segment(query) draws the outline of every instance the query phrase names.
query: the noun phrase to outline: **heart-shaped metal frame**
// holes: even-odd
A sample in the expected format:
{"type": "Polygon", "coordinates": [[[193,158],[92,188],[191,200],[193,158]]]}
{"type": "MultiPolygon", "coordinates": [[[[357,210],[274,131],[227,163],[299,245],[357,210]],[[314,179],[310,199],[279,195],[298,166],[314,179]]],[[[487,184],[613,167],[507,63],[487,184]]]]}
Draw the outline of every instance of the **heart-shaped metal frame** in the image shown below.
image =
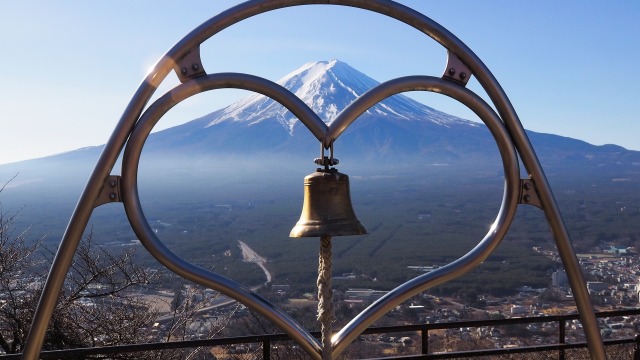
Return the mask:
{"type": "Polygon", "coordinates": [[[424,76],[400,78],[381,84],[362,95],[340,113],[327,127],[310,108],[287,89],[265,79],[245,74],[221,73],[194,78],[176,87],[155,101],[142,115],[130,137],[124,152],[121,183],[122,197],[129,220],[139,239],[145,247],[160,263],[180,276],[225,294],[245,304],[276,324],[302,346],[309,354],[320,355],[320,343],[286,314],[243,286],[213,272],[196,266],[182,259],[172,252],[159,240],[146,219],[138,196],[137,177],[141,152],[150,132],[166,112],[182,101],[198,93],[221,88],[237,88],[259,92],[279,102],[294,114],[310,129],[322,129],[316,136],[320,142],[329,137],[333,143],[344,130],[370,107],[389,96],[402,92],[419,90],[437,92],[450,96],[466,105],[484,121],[498,145],[502,158],[506,181],[503,200],[498,216],[485,237],[473,250],[456,261],[401,285],[363,311],[333,338],[333,357],[337,356],[356,337],[373,322],[402,302],[429,288],[467,272],[489,256],[506,234],[515,213],[519,197],[519,168],[515,150],[509,140],[508,132],[495,112],[480,98],[465,88],[446,80],[424,76]]]}
{"type": "Polygon", "coordinates": [[[337,356],[360,334],[376,320],[402,302],[434,286],[452,279],[470,270],[487,258],[505,236],[514,217],[518,204],[525,203],[535,204],[545,212],[571,285],[593,359],[606,359],[604,348],[583,277],[560,214],[543,171],[514,109],[497,81],[476,55],[462,42],[433,20],[403,5],[387,0],[254,0],[236,6],[210,19],[183,38],[160,60],[137,90],[102,153],[72,216],[53,263],[25,345],[24,359],[38,359],[48,323],[78,244],[94,208],[106,202],[122,201],[133,229],[147,250],[162,264],[180,276],[230,296],[266,317],[294,340],[314,359],[321,359],[322,348],[317,339],[280,309],[246,287],[220,275],[189,263],[173,253],[158,239],[146,220],[138,197],[137,172],[141,151],[149,134],[159,119],[171,108],[188,97],[213,89],[236,88],[261,93],[277,101],[294,114],[313,134],[328,149],[358,117],[372,106],[390,96],[407,91],[426,91],[440,93],[455,99],[473,111],[487,126],[495,140],[501,155],[505,176],[505,185],[502,203],[495,221],[486,235],[472,250],[452,263],[401,284],[357,315],[332,338],[332,355],[337,356]],[[254,15],[281,8],[308,4],[345,5],[373,11],[399,20],[430,36],[448,50],[448,62],[442,77],[416,76],[399,78],[380,84],[359,97],[327,125],[302,101],[280,85],[256,76],[233,73],[207,74],[203,68],[199,53],[199,45],[223,29],[254,15]],[[182,83],[158,99],[142,113],[150,98],[173,68],[182,83]],[[476,76],[498,112],[464,86],[472,75],[476,76]],[[121,177],[109,175],[124,147],[121,177]],[[519,179],[518,155],[530,175],[530,179],[519,179]],[[532,195],[536,202],[529,202],[532,195]]]}

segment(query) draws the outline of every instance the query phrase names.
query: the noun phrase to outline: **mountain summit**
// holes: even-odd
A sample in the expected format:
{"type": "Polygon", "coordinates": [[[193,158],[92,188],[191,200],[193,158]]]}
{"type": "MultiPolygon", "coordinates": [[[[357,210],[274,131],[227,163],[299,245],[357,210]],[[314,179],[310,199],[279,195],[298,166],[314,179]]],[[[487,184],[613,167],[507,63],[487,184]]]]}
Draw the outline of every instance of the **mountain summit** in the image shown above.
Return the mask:
{"type": "MultiPolygon", "coordinates": [[[[337,114],[362,94],[380,83],[344,63],[337,60],[309,62],[276,82],[293,93],[307,104],[325,123],[331,122],[337,114]]],[[[292,135],[294,126],[298,121],[294,116],[279,104],[263,95],[259,94],[249,97],[206,117],[215,119],[207,125],[212,126],[229,120],[243,122],[256,123],[266,120],[275,120],[287,129],[292,135]]],[[[376,105],[367,112],[371,114],[375,114],[409,120],[422,120],[427,119],[434,122],[459,122],[463,120],[435,110],[405,96],[399,95],[386,100],[376,105]]]]}
{"type": "MultiPolygon", "coordinates": [[[[341,164],[379,163],[414,166],[418,164],[452,164],[459,161],[480,166],[496,165],[499,156],[496,145],[484,124],[462,119],[436,110],[399,93],[371,107],[358,118],[335,142],[334,151],[341,164]]],[[[218,163],[225,158],[246,157],[258,159],[264,164],[272,154],[281,164],[283,159],[309,162],[320,155],[319,142],[303,124],[281,104],[261,94],[254,94],[223,108],[184,124],[151,134],[144,148],[143,161],[178,164],[188,167],[189,162],[218,163]]],[[[329,123],[347,106],[358,97],[380,83],[339,60],[309,62],[281,79],[277,82],[300,98],[324,121],[329,123]]],[[[620,169],[622,173],[640,164],[640,153],[612,145],[595,146],[579,140],[548,134],[529,132],[529,136],[536,152],[547,170],[552,166],[565,169],[574,169],[578,166],[586,166],[592,171],[612,168],[620,169]]],[[[21,172],[30,164],[36,164],[42,170],[50,167],[68,165],[75,168],[93,165],[102,147],[98,146],[0,168],[14,173],[21,172]]]]}
{"type": "MultiPolygon", "coordinates": [[[[213,151],[236,152],[276,150],[299,154],[302,149],[313,149],[310,156],[314,156],[318,148],[317,141],[292,113],[275,101],[261,94],[256,94],[186,124],[159,132],[151,136],[148,147],[167,150],[177,146],[205,152],[213,151]]],[[[378,156],[434,153],[451,155],[458,151],[451,152],[451,147],[443,152],[435,146],[442,136],[442,132],[461,131],[476,133],[484,139],[487,135],[483,125],[443,113],[402,95],[395,95],[373,106],[355,122],[335,144],[344,152],[371,159],[378,156]]],[[[380,83],[341,61],[340,60],[309,62],[277,82],[293,93],[306,103],[324,122],[329,123],[347,106],[359,96],[380,83]]],[[[447,136],[447,141],[459,142],[447,136]]]]}

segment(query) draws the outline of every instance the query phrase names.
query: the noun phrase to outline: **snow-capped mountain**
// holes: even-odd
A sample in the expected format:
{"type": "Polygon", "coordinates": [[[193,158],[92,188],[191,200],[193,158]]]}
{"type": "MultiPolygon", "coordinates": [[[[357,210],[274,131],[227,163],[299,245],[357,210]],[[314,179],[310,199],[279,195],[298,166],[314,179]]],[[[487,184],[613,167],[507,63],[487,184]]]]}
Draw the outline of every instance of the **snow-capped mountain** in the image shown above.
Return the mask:
{"type": "MultiPolygon", "coordinates": [[[[346,64],[337,60],[310,62],[276,82],[286,88],[302,100],[326,123],[331,122],[339,112],[361,95],[380,83],[346,64]]],[[[293,129],[299,122],[294,115],[274,101],[258,93],[210,115],[206,118],[215,117],[207,126],[213,126],[228,121],[246,122],[251,125],[264,121],[277,121],[293,135],[293,129]]],[[[376,105],[368,111],[368,115],[390,116],[401,120],[426,120],[441,124],[463,122],[475,127],[475,124],[435,110],[403,95],[399,95],[386,100],[376,105]]]]}
{"type": "MultiPolygon", "coordinates": [[[[483,125],[440,112],[403,95],[396,95],[385,100],[372,107],[339,138],[335,145],[341,154],[372,159],[381,156],[434,154],[457,157],[468,147],[470,135],[481,146],[491,142],[483,125]],[[459,135],[442,137],[444,133],[454,132],[466,133],[461,139],[459,135]]],[[[292,113],[275,101],[260,94],[256,94],[190,122],[152,135],[147,147],[160,151],[182,147],[205,152],[285,151],[294,154],[307,153],[309,157],[317,156],[318,142],[292,113]]],[[[326,123],[331,122],[337,114],[359,96],[376,86],[378,82],[344,63],[336,60],[307,63],[277,82],[300,98],[326,123]]]]}
{"type": "MultiPolygon", "coordinates": [[[[481,166],[491,163],[495,166],[498,155],[496,144],[483,124],[462,119],[436,110],[403,95],[395,95],[375,105],[354,122],[334,143],[335,156],[344,164],[376,163],[393,164],[414,164],[452,163],[458,161],[481,166]]],[[[214,164],[232,156],[247,156],[266,161],[268,156],[273,155],[278,159],[311,161],[320,155],[319,141],[284,107],[272,99],[256,94],[190,122],[151,134],[144,148],[143,161],[158,161],[166,166],[170,154],[173,164],[188,167],[187,161],[197,161],[201,164],[214,164]]],[[[340,60],[309,62],[277,81],[305,102],[322,120],[328,123],[353,100],[379,83],[340,60]]],[[[552,165],[567,171],[583,165],[589,171],[603,172],[603,166],[624,171],[637,169],[640,164],[640,152],[627,150],[615,145],[594,146],[583,141],[555,135],[528,132],[535,150],[547,172],[552,165]]],[[[88,174],[103,146],[96,147],[0,167],[15,174],[32,164],[37,166],[39,174],[44,168],[68,165],[79,169],[85,167],[88,174]]]]}
{"type": "MultiPolygon", "coordinates": [[[[254,95],[195,120],[150,135],[141,157],[140,180],[148,182],[143,188],[155,199],[174,198],[174,189],[201,194],[210,192],[245,198],[247,190],[257,190],[256,182],[268,189],[259,188],[261,192],[273,192],[275,188],[298,186],[302,177],[316,167],[312,160],[320,155],[319,141],[282,106],[264,96],[254,95]]],[[[396,95],[372,107],[351,125],[337,140],[334,146],[335,156],[340,160],[339,169],[348,174],[380,179],[401,174],[418,181],[444,179],[448,182],[482,178],[501,181],[502,174],[496,146],[485,126],[440,112],[401,95],[396,95]]],[[[619,191],[624,194],[636,192],[640,174],[640,152],[627,150],[615,145],[595,146],[579,140],[555,135],[529,132],[529,136],[546,173],[554,183],[566,182],[571,190],[586,184],[595,191],[619,191]]],[[[95,165],[103,146],[95,146],[52,156],[0,166],[0,179],[6,180],[20,174],[2,194],[3,204],[15,203],[23,206],[24,196],[32,199],[33,218],[70,213],[78,195],[95,165]],[[64,196],[67,211],[51,210],[50,204],[58,204],[64,196]]],[[[279,83],[303,100],[327,123],[357,97],[379,83],[342,62],[334,60],[309,63],[281,79],[279,83]]],[[[121,173],[118,164],[111,174],[121,173]]]]}

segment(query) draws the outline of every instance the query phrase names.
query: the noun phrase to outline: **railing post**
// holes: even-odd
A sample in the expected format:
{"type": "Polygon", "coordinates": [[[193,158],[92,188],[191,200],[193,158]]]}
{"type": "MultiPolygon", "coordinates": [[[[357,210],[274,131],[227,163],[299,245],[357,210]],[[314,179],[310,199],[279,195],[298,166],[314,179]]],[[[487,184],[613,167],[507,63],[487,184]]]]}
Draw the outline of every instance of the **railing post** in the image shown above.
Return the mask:
{"type": "Polygon", "coordinates": [[[635,342],[633,358],[635,360],[640,360],[640,335],[636,335],[635,338],[635,342]]]}
{"type": "MultiPolygon", "coordinates": [[[[565,319],[563,318],[559,320],[559,344],[565,344],[566,323],[565,319]]],[[[559,350],[558,360],[565,360],[565,352],[564,348],[563,348],[559,350]]]]}
{"type": "Polygon", "coordinates": [[[421,332],[421,344],[422,354],[426,354],[425,355],[429,353],[428,344],[429,336],[428,332],[428,328],[425,326],[423,326],[421,332]]]}
{"type": "Polygon", "coordinates": [[[270,360],[270,348],[271,350],[270,341],[267,339],[266,339],[262,342],[262,346],[263,360],[270,360]]]}

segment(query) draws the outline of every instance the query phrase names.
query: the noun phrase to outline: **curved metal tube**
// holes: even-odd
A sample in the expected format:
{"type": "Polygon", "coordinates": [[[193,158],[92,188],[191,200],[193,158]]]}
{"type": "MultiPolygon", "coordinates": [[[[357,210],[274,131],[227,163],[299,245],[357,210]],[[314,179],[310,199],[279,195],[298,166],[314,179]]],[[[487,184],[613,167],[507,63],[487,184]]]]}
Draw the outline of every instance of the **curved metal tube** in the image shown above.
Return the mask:
{"type": "Polygon", "coordinates": [[[449,81],[427,76],[412,76],[388,81],[365,93],[341,112],[334,121],[336,133],[328,138],[335,138],[358,116],[377,103],[388,97],[401,92],[418,90],[442,93],[464,104],[483,120],[493,136],[499,148],[505,173],[505,186],[502,204],[496,219],[489,231],[476,247],[454,262],[401,284],[371,305],[353,319],[333,337],[333,357],[338,356],[358,335],[382,316],[406,300],[432,287],[455,278],[469,271],[486,259],[499,244],[506,234],[514,218],[519,199],[519,167],[516,153],[506,129],[497,114],[480,97],[463,87],[449,81]]]}
{"type": "MultiPolygon", "coordinates": [[[[465,44],[443,27],[426,16],[403,5],[385,0],[254,0],[236,6],[212,18],[195,29],[172,47],[160,60],[141,84],[129,103],[107,143],[79,200],[64,234],[43,290],[25,346],[24,359],[37,359],[44,340],[44,336],[63,283],[83,232],[93,211],[94,204],[99,195],[105,179],[107,178],[144,108],[155,91],[176,64],[190,52],[216,33],[251,16],[285,7],[312,4],[344,5],[368,10],[392,17],[413,27],[429,36],[453,53],[470,69],[495,105],[524,164],[535,184],[544,211],[551,228],[572,288],[591,354],[592,359],[606,359],[604,347],[582,274],[559,211],[543,171],[517,115],[503,90],[495,78],[482,62],[465,44]]],[[[317,139],[321,139],[327,132],[316,121],[306,124],[317,139]]],[[[325,137],[323,146],[329,147],[331,139],[325,137]]]]}
{"type": "MultiPolygon", "coordinates": [[[[470,94],[474,94],[465,88],[459,86],[450,81],[430,76],[421,76],[410,76],[393,79],[380,84],[358,97],[338,114],[328,126],[328,131],[326,138],[328,143],[334,142],[357,118],[371,107],[389,97],[403,92],[412,91],[423,91],[447,94],[445,91],[456,95],[448,95],[457,100],[456,96],[466,98],[470,101],[476,102],[479,97],[471,98],[470,94]],[[459,93],[460,89],[464,90],[463,94],[459,93]]],[[[476,107],[486,106],[483,100],[481,104],[476,104],[476,107]]]]}
{"type": "Polygon", "coordinates": [[[259,92],[279,102],[305,123],[319,122],[326,126],[308,106],[292,93],[277,84],[259,77],[244,74],[222,73],[201,77],[177,86],[154,102],[144,113],[130,137],[124,152],[121,183],[124,205],[130,224],[141,242],[150,254],[171,271],[184,278],[227,295],[261,314],[286,333],[310,355],[320,360],[321,347],[318,341],[284,312],[259,295],[242,285],[211,271],[198,267],[179,257],[164,245],[157,237],[149,225],[139,199],[137,179],[139,160],[145,142],[156,123],[174,106],[193,95],[210,90],[224,88],[237,88],[259,92]]]}
{"type": "MultiPolygon", "coordinates": [[[[329,129],[313,110],[299,98],[288,90],[275,82],[257,76],[241,73],[232,73],[220,73],[207,75],[195,78],[177,86],[165,94],[151,105],[140,118],[126,146],[125,151],[131,147],[132,138],[143,133],[147,136],[161,117],[175,105],[189,97],[209,90],[233,88],[256,92],[264,95],[276,101],[282,105],[301,121],[311,132],[316,131],[315,137],[322,142],[329,129]]],[[[123,172],[125,167],[123,163],[123,172]]]]}

